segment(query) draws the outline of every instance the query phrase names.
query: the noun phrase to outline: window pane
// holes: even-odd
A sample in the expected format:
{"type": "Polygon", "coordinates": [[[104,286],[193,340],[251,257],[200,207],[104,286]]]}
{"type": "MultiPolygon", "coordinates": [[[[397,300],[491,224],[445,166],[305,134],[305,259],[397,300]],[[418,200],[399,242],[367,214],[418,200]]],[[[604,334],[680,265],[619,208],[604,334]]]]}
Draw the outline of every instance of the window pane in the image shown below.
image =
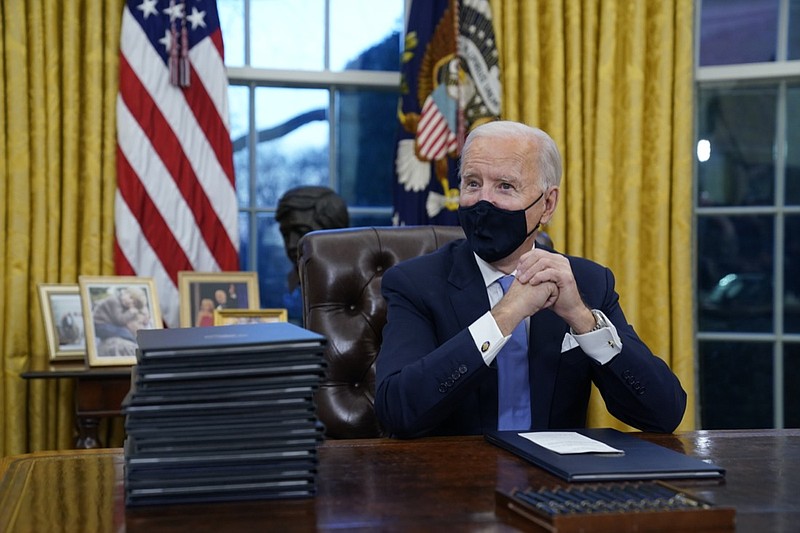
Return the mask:
{"type": "Polygon", "coordinates": [[[327,116],[329,93],[324,89],[257,88],[255,97],[257,136],[256,165],[256,207],[273,207],[286,190],[301,185],[329,185],[329,122],[327,116]]]}
{"type": "Polygon", "coordinates": [[[772,279],[774,235],[772,217],[768,216],[699,216],[697,222],[698,248],[699,330],[708,331],[767,332],[773,329],[773,298],[772,279]]]}
{"type": "Polygon", "coordinates": [[[236,188],[239,205],[244,207],[249,206],[250,200],[250,169],[249,155],[250,109],[249,88],[244,86],[229,86],[228,94],[229,98],[230,133],[233,144],[233,158],[236,183],[236,188]]]}
{"type": "Polygon", "coordinates": [[[699,342],[700,408],[702,429],[715,429],[773,428],[773,368],[771,343],[722,342],[699,342]]]}
{"type": "Polygon", "coordinates": [[[324,0],[251,0],[250,37],[250,65],[259,68],[306,70],[322,70],[324,66],[324,17],[325,13],[324,0]]]}
{"type": "Polygon", "coordinates": [[[399,71],[400,49],[400,41],[403,30],[404,4],[403,0],[331,0],[331,18],[330,29],[331,33],[330,56],[331,70],[374,70],[399,71]]]}
{"type": "Polygon", "coordinates": [[[776,55],[778,11],[779,0],[703,0],[700,27],[700,65],[705,66],[775,61],[776,55]]]}
{"type": "Polygon", "coordinates": [[[350,227],[356,227],[387,226],[392,226],[392,214],[391,209],[388,209],[383,212],[364,212],[366,213],[354,212],[350,212],[350,227]]]}
{"type": "Polygon", "coordinates": [[[393,93],[366,91],[337,91],[337,108],[338,124],[336,149],[337,171],[341,194],[349,206],[392,206],[392,193],[394,150],[398,93],[393,93]]]}
{"type": "Polygon", "coordinates": [[[248,213],[239,211],[238,226],[240,240],[239,251],[240,271],[252,271],[256,266],[250,264],[250,235],[249,218],[248,213]]]}
{"type": "Polygon", "coordinates": [[[244,24],[244,0],[217,0],[217,4],[224,45],[224,49],[225,55],[224,59],[227,66],[244,66],[245,62],[245,44],[244,39],[245,35],[244,24]]]}
{"type": "Polygon", "coordinates": [[[791,344],[788,343],[784,345],[784,426],[788,428],[800,428],[800,344],[795,343],[791,344]]]}
{"type": "Polygon", "coordinates": [[[777,89],[772,85],[764,86],[728,88],[707,88],[699,90],[698,119],[698,201],[700,206],[733,205],[770,205],[774,203],[775,168],[774,164],[775,124],[777,89]],[[703,144],[707,150],[700,151],[703,144]]]}
{"type": "Polygon", "coordinates": [[[800,215],[786,215],[785,230],[785,242],[784,279],[785,284],[784,299],[784,331],[788,333],[800,333],[800,274],[800,227],[800,215]]]}
{"type": "Polygon", "coordinates": [[[787,86],[787,118],[786,122],[787,148],[785,176],[786,192],[785,196],[787,205],[800,205],[800,85],[794,85],[787,86]]]}
{"type": "Polygon", "coordinates": [[[800,59],[800,0],[790,0],[790,13],[788,39],[788,52],[787,56],[789,60],[793,60],[800,59]]]}

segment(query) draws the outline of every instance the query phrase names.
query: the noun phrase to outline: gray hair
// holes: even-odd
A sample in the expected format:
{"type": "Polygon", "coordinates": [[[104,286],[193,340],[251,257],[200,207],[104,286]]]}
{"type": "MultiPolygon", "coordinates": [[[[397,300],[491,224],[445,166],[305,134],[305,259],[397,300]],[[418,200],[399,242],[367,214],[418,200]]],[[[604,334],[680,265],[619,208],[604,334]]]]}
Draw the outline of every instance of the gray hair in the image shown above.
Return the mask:
{"type": "Polygon", "coordinates": [[[559,186],[562,174],[562,165],[560,153],[554,140],[545,131],[518,122],[508,121],[491,121],[477,127],[470,132],[465,142],[462,152],[462,159],[466,157],[472,142],[475,138],[522,139],[531,146],[530,153],[537,156],[534,164],[538,170],[538,175],[542,189],[545,190],[551,186],[559,186]]]}

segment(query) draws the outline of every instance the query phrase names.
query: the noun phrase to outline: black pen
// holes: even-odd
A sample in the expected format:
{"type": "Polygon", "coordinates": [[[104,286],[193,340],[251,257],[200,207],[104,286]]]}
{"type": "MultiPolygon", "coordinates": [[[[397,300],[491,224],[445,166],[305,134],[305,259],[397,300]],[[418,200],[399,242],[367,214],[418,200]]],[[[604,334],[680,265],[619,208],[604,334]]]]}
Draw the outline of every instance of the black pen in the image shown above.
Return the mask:
{"type": "Polygon", "coordinates": [[[628,510],[630,506],[627,500],[614,493],[603,487],[596,487],[594,490],[599,494],[607,498],[608,503],[612,504],[616,508],[620,508],[623,510],[628,510]]]}
{"type": "Polygon", "coordinates": [[[549,515],[559,514],[558,510],[552,508],[546,500],[536,497],[534,492],[530,491],[518,491],[516,494],[517,497],[527,503],[544,512],[549,515]]]}
{"type": "Polygon", "coordinates": [[[540,489],[538,492],[539,495],[549,499],[553,503],[564,508],[569,512],[578,511],[582,510],[575,502],[570,500],[559,494],[558,490],[553,491],[545,489],[540,489]]]}
{"type": "Polygon", "coordinates": [[[622,490],[632,495],[642,505],[647,508],[657,508],[661,507],[660,499],[656,498],[644,491],[640,490],[639,486],[630,484],[622,486],[622,490]]]}
{"type": "Polygon", "coordinates": [[[555,491],[564,497],[572,501],[580,507],[578,508],[582,511],[594,512],[595,510],[587,500],[586,498],[582,496],[582,492],[577,494],[569,489],[558,489],[555,491]]]}
{"type": "Polygon", "coordinates": [[[593,510],[609,512],[615,510],[615,506],[610,504],[605,497],[593,491],[591,487],[581,488],[580,492],[583,498],[590,501],[589,504],[593,510]]]}

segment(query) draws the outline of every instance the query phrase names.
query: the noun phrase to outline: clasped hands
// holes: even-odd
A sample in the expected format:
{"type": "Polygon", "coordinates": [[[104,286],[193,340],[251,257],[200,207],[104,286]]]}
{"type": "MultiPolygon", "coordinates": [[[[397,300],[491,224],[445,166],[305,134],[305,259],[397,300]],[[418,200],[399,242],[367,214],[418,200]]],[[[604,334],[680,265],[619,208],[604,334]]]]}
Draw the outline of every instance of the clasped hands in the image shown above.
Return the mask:
{"type": "Polygon", "coordinates": [[[577,334],[589,332],[595,325],[595,318],[580,296],[570,264],[566,257],[535,248],[521,256],[516,269],[514,281],[501,301],[493,308],[492,313],[502,333],[508,336],[520,321],[545,308],[550,308],[570,325],[577,334]]]}

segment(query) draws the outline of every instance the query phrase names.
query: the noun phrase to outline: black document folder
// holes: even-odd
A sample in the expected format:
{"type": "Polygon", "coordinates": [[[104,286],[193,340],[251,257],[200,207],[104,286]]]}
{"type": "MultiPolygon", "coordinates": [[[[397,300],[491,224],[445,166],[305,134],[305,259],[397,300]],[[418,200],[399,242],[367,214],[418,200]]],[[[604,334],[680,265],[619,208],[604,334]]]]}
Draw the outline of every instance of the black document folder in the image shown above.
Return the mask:
{"type": "Polygon", "coordinates": [[[532,442],[514,431],[492,431],[484,435],[487,441],[509,451],[567,481],[585,481],[589,482],[612,481],[693,478],[711,479],[724,477],[725,472],[723,468],[669,449],[659,445],[610,428],[573,430],[592,439],[602,442],[616,449],[623,450],[625,454],[560,454],[532,442]]]}

